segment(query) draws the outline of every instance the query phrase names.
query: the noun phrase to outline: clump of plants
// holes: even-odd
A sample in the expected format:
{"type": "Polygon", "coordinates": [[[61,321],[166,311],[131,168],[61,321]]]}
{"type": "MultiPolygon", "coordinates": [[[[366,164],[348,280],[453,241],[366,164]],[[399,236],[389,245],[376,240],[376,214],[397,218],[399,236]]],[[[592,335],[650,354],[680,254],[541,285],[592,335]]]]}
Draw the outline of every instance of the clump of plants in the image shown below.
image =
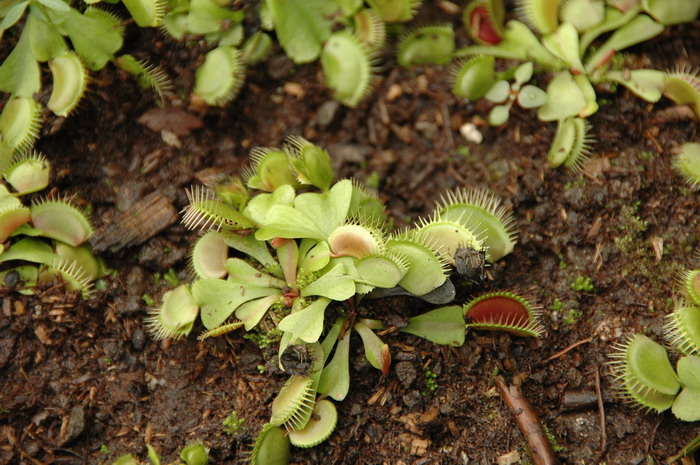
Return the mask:
{"type": "MultiPolygon", "coordinates": [[[[686,70],[661,71],[651,69],[625,70],[618,58],[620,51],[657,36],[668,26],[694,20],[700,10],[700,0],[682,0],[665,2],[633,1],[626,2],[575,0],[565,2],[540,0],[520,0],[516,11],[520,19],[504,23],[504,6],[502,0],[473,0],[464,11],[464,22],[471,37],[479,44],[456,50],[455,56],[471,57],[460,64],[455,73],[454,94],[470,100],[497,95],[496,103],[517,100],[524,107],[520,97],[529,95],[540,121],[557,121],[558,128],[547,158],[551,167],[563,166],[578,170],[589,152],[593,141],[589,134],[589,125],[585,120],[599,109],[595,87],[621,84],[646,101],[655,103],[663,95],[679,104],[688,104],[700,115],[700,87],[697,75],[686,70]],[[504,81],[522,71],[523,64],[497,74],[493,58],[518,61],[537,65],[535,73],[547,72],[553,74],[545,91],[540,89],[523,94],[524,89],[510,87],[504,81]],[[610,36],[600,44],[597,39],[610,31],[610,36]]],[[[507,105],[500,104],[492,110],[489,121],[493,126],[507,122],[507,105]]],[[[516,86],[523,80],[516,77],[516,86]]]]}
{"type": "Polygon", "coordinates": [[[86,242],[93,231],[85,212],[70,199],[55,196],[35,199],[30,206],[24,204],[20,197],[40,191],[49,185],[50,164],[41,154],[26,152],[0,162],[6,166],[0,169],[4,182],[0,182],[0,263],[2,267],[0,273],[0,284],[28,294],[39,283],[53,282],[56,278],[60,278],[68,291],[80,291],[85,298],[91,293],[93,281],[105,274],[104,264],[92,254],[86,242]]]}
{"type": "MultiPolygon", "coordinates": [[[[28,150],[34,143],[42,124],[42,105],[34,98],[42,89],[42,63],[47,65],[52,77],[51,93],[46,106],[57,117],[66,117],[77,109],[90,83],[90,73],[102,70],[110,61],[135,76],[141,86],[154,88],[160,97],[170,88],[169,80],[162,70],[127,54],[117,57],[117,53],[122,47],[126,23],[115,14],[91,1],[87,8],[78,8],[64,0],[36,1],[7,1],[0,5],[0,37],[18,36],[16,43],[0,67],[0,91],[10,95],[0,114],[0,159],[11,157],[14,153],[28,150]]],[[[159,26],[165,12],[163,0],[124,0],[124,5],[140,27],[159,26]]]]}
{"type": "Polygon", "coordinates": [[[539,337],[543,331],[537,320],[539,312],[527,300],[510,291],[485,294],[463,305],[446,305],[455,299],[454,280],[480,279],[485,262],[494,263],[512,251],[516,241],[513,220],[496,197],[484,190],[469,188],[447,193],[430,217],[418,221],[413,227],[394,232],[386,230],[387,219],[382,202],[359,183],[347,179],[335,181],[328,152],[301,138],[291,136],[283,147],[258,148],[251,151],[252,165],[241,177],[224,178],[206,186],[194,187],[187,193],[191,203],[183,210],[183,223],[189,228],[203,231],[192,250],[191,265],[195,280],[165,294],[162,305],[147,320],[155,338],[178,338],[191,333],[198,315],[205,329],[200,340],[240,329],[278,341],[278,365],[290,376],[273,403],[270,419],[257,438],[249,460],[254,464],[287,463],[290,445],[310,448],[331,436],[338,418],[333,401],[343,401],[350,388],[349,356],[352,331],[360,336],[368,363],[386,375],[392,362],[389,347],[375,332],[384,329],[382,322],[364,315],[363,300],[404,293],[441,306],[411,319],[403,331],[442,344],[463,345],[466,329],[504,330],[520,336],[539,337]],[[329,309],[337,317],[328,321],[329,309]]]}
{"type": "Polygon", "coordinates": [[[616,352],[611,355],[612,360],[611,364],[618,384],[617,393],[620,398],[639,408],[661,412],[670,408],[675,416],[684,421],[700,421],[700,269],[684,272],[680,279],[680,287],[687,300],[680,302],[669,316],[665,329],[665,337],[669,345],[676,349],[681,355],[674,370],[666,349],[646,336],[639,334],[632,335],[625,343],[618,345],[616,352]]]}

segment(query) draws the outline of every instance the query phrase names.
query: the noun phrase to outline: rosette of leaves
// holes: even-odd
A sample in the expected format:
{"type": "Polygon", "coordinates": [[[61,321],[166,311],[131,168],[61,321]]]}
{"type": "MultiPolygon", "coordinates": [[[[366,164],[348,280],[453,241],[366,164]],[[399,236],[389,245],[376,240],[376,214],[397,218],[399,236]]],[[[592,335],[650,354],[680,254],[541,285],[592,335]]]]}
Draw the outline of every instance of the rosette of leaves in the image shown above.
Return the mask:
{"type": "Polygon", "coordinates": [[[92,229],[84,211],[69,200],[55,197],[35,200],[31,206],[25,206],[18,197],[42,190],[48,185],[50,167],[48,161],[41,155],[29,152],[14,157],[6,168],[0,171],[7,185],[0,183],[0,248],[0,263],[4,264],[0,276],[0,282],[21,292],[29,293],[34,285],[53,281],[58,275],[68,291],[80,291],[85,298],[91,294],[93,281],[105,273],[104,264],[92,254],[86,242],[92,233],[92,229]],[[22,262],[33,263],[37,265],[22,264],[22,262]]]}
{"type": "Polygon", "coordinates": [[[514,81],[511,85],[507,80],[502,80],[496,81],[486,93],[483,97],[497,104],[491,111],[488,117],[489,123],[494,126],[498,126],[507,122],[512,105],[516,102],[523,108],[529,109],[538,108],[546,104],[548,100],[548,95],[544,91],[537,87],[526,83],[531,79],[533,70],[533,64],[528,62],[519,66],[513,73],[514,81]]]}

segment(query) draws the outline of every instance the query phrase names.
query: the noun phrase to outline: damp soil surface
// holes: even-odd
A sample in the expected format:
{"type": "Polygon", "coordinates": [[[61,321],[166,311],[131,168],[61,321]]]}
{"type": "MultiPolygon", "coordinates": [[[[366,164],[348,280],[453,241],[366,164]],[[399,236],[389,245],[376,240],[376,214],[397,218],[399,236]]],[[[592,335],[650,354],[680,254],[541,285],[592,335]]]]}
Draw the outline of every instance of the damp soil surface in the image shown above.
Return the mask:
{"type": "MultiPolygon", "coordinates": [[[[157,302],[173,281],[161,278],[170,270],[181,280],[187,280],[187,253],[197,235],[182,226],[175,213],[187,204],[185,189],[219,173],[236,174],[247,164],[250,148],[281,145],[286,136],[299,135],[328,149],[339,177],[355,177],[376,187],[398,229],[430,213],[444,191],[469,186],[491,188],[513,213],[519,234],[514,252],[489,268],[483,285],[458,284],[458,300],[489,291],[518,291],[541,307],[545,333],[537,340],[473,330],[462,347],[442,347],[396,331],[410,317],[433,307],[415,298],[397,297],[361,302],[359,314],[384,321],[383,340],[391,346],[392,368],[386,377],[366,362],[359,339],[352,341],[350,394],[338,406],[338,427],[329,439],[313,449],[292,449],[293,464],[492,464],[529,463],[526,441],[495,387],[492,375],[499,372],[510,383],[519,383],[548,432],[559,461],[569,464],[658,464],[700,433],[699,425],[678,421],[671,413],[645,414],[613,398],[613,379],[605,363],[615,343],[638,331],[661,342],[666,316],[680,297],[673,282],[680,271],[697,266],[700,199],[671,167],[672,156],[680,143],[699,140],[697,121],[690,112],[665,100],[649,105],[623,89],[599,89],[602,107],[589,119],[596,142],[582,173],[547,167],[546,155],[556,125],[538,121],[533,112],[514,108],[508,124],[494,129],[483,122],[491,106],[486,102],[467,103],[451,95],[449,71],[441,67],[399,68],[390,52],[385,53],[373,93],[354,110],[336,104],[323,84],[318,64],[296,66],[278,50],[263,63],[249,69],[240,97],[224,109],[205,108],[189,100],[195,70],[207,49],[204,43],[179,44],[157,33],[131,27],[123,51],[162,65],[174,79],[175,93],[162,109],[128,77],[109,66],[93,79],[92,90],[78,112],[65,120],[48,116],[38,147],[54,165],[54,190],[90,208],[94,225],[103,234],[102,257],[113,273],[89,300],[65,294],[60,286],[39,289],[33,297],[2,288],[0,326],[0,464],[108,464],[128,452],[144,459],[147,442],[160,451],[165,463],[176,461],[179,448],[192,441],[205,441],[213,464],[243,463],[260,426],[269,419],[271,401],[286,378],[269,361],[276,349],[259,347],[238,333],[199,342],[195,336],[169,343],[156,342],[147,332],[148,295],[157,302]],[[129,242],[125,231],[108,229],[141,202],[160,204],[162,210],[129,227],[144,229],[129,242]],[[481,144],[466,140],[459,131],[469,122],[484,136],[481,144]],[[221,423],[234,411],[245,422],[229,435],[221,423]],[[588,278],[591,286],[574,285],[588,278]]],[[[629,66],[662,69],[700,65],[700,22],[672,28],[627,54],[629,66]]],[[[465,44],[459,17],[440,12],[440,19],[454,23],[465,44]]]]}

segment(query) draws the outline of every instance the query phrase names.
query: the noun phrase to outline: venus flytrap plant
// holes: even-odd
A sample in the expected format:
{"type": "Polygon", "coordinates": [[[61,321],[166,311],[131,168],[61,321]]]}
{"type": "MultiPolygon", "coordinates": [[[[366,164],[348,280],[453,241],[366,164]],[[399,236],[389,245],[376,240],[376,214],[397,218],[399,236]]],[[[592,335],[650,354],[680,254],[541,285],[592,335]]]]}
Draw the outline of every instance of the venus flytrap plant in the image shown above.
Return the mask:
{"type": "MultiPolygon", "coordinates": [[[[261,431],[250,456],[251,463],[286,463],[289,444],[308,448],[325,440],[335,428],[337,413],[332,403],[321,396],[344,400],[350,385],[349,358],[352,331],[360,336],[368,363],[387,376],[391,361],[389,346],[374,333],[384,328],[380,321],[359,317],[357,305],[365,297],[399,294],[417,296],[429,302],[450,303],[456,293],[449,276],[454,268],[470,280],[476,267],[479,274],[486,258],[493,262],[511,252],[516,240],[512,218],[493,195],[483,190],[469,189],[449,193],[436,208],[433,215],[400,232],[389,233],[383,229],[386,218],[382,202],[357,183],[346,179],[335,182],[328,153],[302,138],[292,137],[282,147],[251,150],[252,163],[241,180],[229,177],[189,191],[190,204],[183,211],[186,227],[205,231],[194,246],[191,261],[194,278],[190,292],[186,284],[167,294],[161,309],[152,313],[147,322],[157,338],[187,335],[198,313],[205,328],[200,340],[237,330],[279,333],[278,361],[281,369],[292,374],[273,404],[270,422],[261,431]],[[303,369],[293,363],[289,367],[287,353],[298,348],[311,354],[303,369]],[[326,310],[348,301],[333,325],[326,321],[326,310]],[[480,264],[468,259],[468,250],[482,257],[480,264]]],[[[467,311],[468,326],[461,306],[446,307],[412,319],[406,332],[456,345],[462,344],[467,327],[505,330],[519,335],[538,336],[541,331],[535,322],[536,312],[515,294],[495,294],[467,311]]]]}

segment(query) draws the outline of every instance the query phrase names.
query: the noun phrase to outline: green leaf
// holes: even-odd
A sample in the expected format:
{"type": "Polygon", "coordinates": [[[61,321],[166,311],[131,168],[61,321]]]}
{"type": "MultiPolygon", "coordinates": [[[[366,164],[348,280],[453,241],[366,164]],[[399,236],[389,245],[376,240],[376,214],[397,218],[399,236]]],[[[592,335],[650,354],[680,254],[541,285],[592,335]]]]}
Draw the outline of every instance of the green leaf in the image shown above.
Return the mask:
{"type": "Polygon", "coordinates": [[[114,59],[114,54],[121,48],[123,41],[121,34],[101,19],[88,17],[72,7],[62,23],[63,28],[69,37],[75,50],[81,57],[89,68],[93,70],[101,70],[107,62],[114,59]]]}
{"type": "Polygon", "coordinates": [[[289,315],[279,322],[278,328],[283,331],[291,333],[293,340],[298,338],[308,343],[313,343],[318,341],[323,329],[324,314],[326,308],[330,302],[328,298],[321,297],[303,309],[289,315]]]}
{"type": "Polygon", "coordinates": [[[221,237],[228,246],[253,258],[263,265],[267,271],[273,274],[279,278],[283,277],[281,268],[269,251],[266,243],[255,239],[254,235],[241,235],[234,232],[226,231],[219,231],[221,237]]]}
{"type": "Polygon", "coordinates": [[[334,323],[328,331],[321,345],[324,354],[324,358],[323,363],[325,363],[330,355],[332,350],[335,345],[337,341],[345,321],[347,321],[342,317],[338,317],[334,323]]]}
{"type": "Polygon", "coordinates": [[[538,108],[546,103],[548,99],[547,93],[538,87],[531,85],[525,85],[520,91],[517,98],[517,101],[520,106],[527,109],[538,108]]]}
{"type": "Polygon", "coordinates": [[[507,122],[509,118],[509,112],[511,105],[507,104],[505,105],[498,105],[493,107],[489,114],[488,119],[490,126],[499,126],[507,122]]]}
{"type": "Polygon", "coordinates": [[[566,2],[562,2],[560,13],[561,22],[569,22],[579,31],[586,31],[602,23],[605,17],[605,2],[602,0],[570,0],[566,2]]]}
{"type": "Polygon", "coordinates": [[[12,260],[22,260],[52,266],[58,257],[49,245],[42,241],[29,238],[24,238],[13,244],[6,250],[0,254],[0,263],[6,262],[12,260]]]}
{"type": "Polygon", "coordinates": [[[392,288],[396,286],[406,274],[409,268],[400,266],[399,260],[389,256],[368,256],[357,261],[356,268],[362,282],[375,287],[388,288],[392,288]]]}
{"type": "Polygon", "coordinates": [[[219,326],[240,306],[246,302],[278,293],[280,289],[245,286],[227,281],[216,279],[203,279],[194,282],[192,286],[192,296],[201,309],[202,322],[207,329],[212,329],[219,326]]]}
{"type": "Polygon", "coordinates": [[[659,22],[665,25],[670,25],[691,22],[697,17],[700,10],[700,0],[642,0],[642,8],[659,22]]]}
{"type": "Polygon", "coordinates": [[[387,241],[387,250],[397,254],[406,258],[409,264],[409,269],[405,276],[398,282],[400,286],[417,296],[424,295],[438,287],[444,283],[446,279],[444,268],[442,263],[434,251],[428,247],[424,245],[408,239],[395,238],[387,241]]]}
{"type": "Polygon", "coordinates": [[[338,401],[342,401],[346,397],[349,390],[350,383],[349,362],[349,352],[351,331],[349,329],[338,342],[334,355],[330,362],[323,370],[319,384],[317,389],[318,393],[326,395],[338,401]]]}
{"type": "Polygon", "coordinates": [[[585,65],[585,70],[587,74],[593,74],[594,71],[607,63],[611,55],[631,46],[648,40],[660,34],[664,29],[663,25],[656,22],[646,15],[639,15],[624,26],[617,30],[588,60],[585,65]]]}
{"type": "Polygon", "coordinates": [[[276,237],[287,238],[310,238],[320,241],[326,239],[334,229],[344,223],[352,195],[352,183],[348,180],[342,180],[334,185],[329,192],[323,194],[313,193],[304,193],[295,198],[293,208],[285,205],[273,205],[268,212],[267,217],[268,224],[257,231],[254,236],[259,240],[269,240],[276,237]]]}
{"type": "Polygon", "coordinates": [[[487,45],[471,46],[458,50],[455,55],[458,56],[487,55],[507,59],[523,61],[534,61],[549,70],[558,70],[564,68],[564,63],[548,51],[539,41],[530,29],[524,23],[514,20],[510,20],[506,26],[503,40],[496,46],[487,45]]]}
{"type": "Polygon", "coordinates": [[[595,113],[598,109],[597,97],[594,89],[587,75],[583,74],[578,74],[573,76],[575,82],[581,91],[586,103],[583,110],[578,115],[579,118],[586,118],[595,113]]]}
{"type": "Polygon", "coordinates": [[[691,422],[700,420],[700,389],[685,387],[675,399],[672,405],[672,411],[675,416],[681,420],[691,422]]]}
{"type": "Polygon", "coordinates": [[[405,67],[429,64],[444,65],[448,63],[452,58],[455,46],[455,40],[454,31],[451,25],[445,26],[425,26],[414,30],[402,38],[398,46],[397,55],[397,61],[399,65],[405,67]]]}
{"type": "Polygon", "coordinates": [[[484,98],[492,102],[497,103],[501,103],[505,102],[508,97],[510,93],[511,87],[509,83],[505,80],[500,80],[495,83],[488,91],[484,96],[484,98]]]}
{"type": "Polygon", "coordinates": [[[36,15],[30,14],[27,19],[25,27],[29,32],[29,41],[33,55],[38,62],[45,62],[69,50],[64,39],[54,25],[35,16],[36,15]]]}
{"type": "Polygon", "coordinates": [[[514,77],[515,81],[518,86],[518,88],[527,82],[532,78],[533,70],[533,66],[532,62],[527,62],[517,67],[514,73],[514,77]]]}
{"type": "MultiPolygon", "coordinates": [[[[138,26],[143,27],[155,27],[161,25],[162,19],[165,13],[165,2],[161,0],[122,0],[122,2],[129,12],[138,26]]],[[[54,2],[59,0],[50,0],[54,2]]]]}
{"type": "Polygon", "coordinates": [[[347,300],[355,294],[355,284],[354,279],[345,273],[345,267],[342,263],[337,265],[313,282],[301,289],[301,295],[303,297],[316,295],[339,301],[347,300]]]}
{"type": "Polygon", "coordinates": [[[640,7],[636,6],[623,13],[618,9],[611,7],[606,7],[605,12],[605,16],[603,22],[599,24],[595,27],[587,31],[581,35],[579,49],[580,55],[582,56],[588,47],[596,38],[602,34],[622,27],[638,15],[640,7]]]}
{"type": "Polygon", "coordinates": [[[16,97],[22,97],[31,98],[33,94],[40,91],[41,85],[40,68],[32,53],[30,43],[29,33],[26,28],[22,33],[17,43],[12,51],[0,67],[0,91],[9,93],[16,97]]]}
{"type": "Polygon", "coordinates": [[[273,205],[268,212],[267,217],[269,223],[256,231],[255,238],[262,241],[277,238],[297,239],[298,238],[310,238],[320,241],[325,239],[328,236],[314,224],[313,220],[300,211],[292,207],[284,205],[273,205]]]}
{"type": "Polygon", "coordinates": [[[303,213],[312,220],[314,224],[324,233],[324,237],[328,237],[337,227],[345,223],[352,196],[352,184],[350,180],[345,179],[336,183],[328,192],[321,194],[311,193],[307,193],[297,196],[294,202],[294,207],[303,213]]]}
{"type": "Polygon", "coordinates": [[[457,346],[463,345],[465,338],[466,329],[462,306],[453,305],[439,308],[417,316],[410,318],[408,326],[400,329],[401,332],[412,334],[438,344],[457,346]]]}
{"type": "Polygon", "coordinates": [[[322,43],[331,35],[331,24],[330,15],[336,7],[332,2],[325,0],[266,0],[265,3],[268,8],[274,24],[278,39],[285,53],[297,63],[306,63],[316,60],[320,54],[322,43]]]}
{"type": "Polygon", "coordinates": [[[235,311],[235,317],[244,322],[244,327],[246,331],[249,331],[258,324],[270,307],[283,296],[276,294],[247,302],[239,306],[235,311]]]}
{"type": "Polygon", "coordinates": [[[353,327],[362,338],[365,349],[365,356],[372,366],[382,371],[384,375],[388,374],[391,361],[391,357],[388,345],[382,342],[367,325],[361,322],[357,322],[353,327]]]}
{"type": "Polygon", "coordinates": [[[295,192],[293,187],[287,183],[277,188],[271,193],[260,193],[249,201],[243,212],[244,215],[250,218],[256,223],[262,226],[269,224],[268,212],[273,205],[280,205],[293,206],[293,202],[295,197],[295,192]]]}
{"type": "Polygon", "coordinates": [[[538,113],[538,118],[543,121],[554,121],[576,116],[583,111],[586,106],[586,100],[583,93],[568,71],[564,71],[556,74],[547,87],[548,100],[546,104],[539,108],[538,113]]]}
{"type": "Polygon", "coordinates": [[[677,374],[682,386],[700,390],[700,356],[685,356],[678,361],[677,368],[677,374]]]}
{"type": "Polygon", "coordinates": [[[573,72],[579,73],[583,73],[583,66],[579,52],[579,36],[575,27],[569,23],[562,23],[557,30],[542,37],[542,44],[552,53],[563,61],[567,63],[568,69],[573,72]]]}
{"type": "Polygon", "coordinates": [[[245,286],[264,287],[283,289],[286,285],[285,281],[270,275],[263,273],[259,270],[253,267],[246,262],[238,258],[230,258],[226,260],[225,267],[229,275],[228,281],[245,286]]]}
{"type": "Polygon", "coordinates": [[[297,278],[297,270],[299,259],[299,250],[296,241],[292,239],[282,240],[276,239],[272,244],[277,251],[278,261],[283,271],[284,277],[287,285],[291,287],[296,286],[297,278]]]}
{"type": "Polygon", "coordinates": [[[40,3],[48,8],[52,9],[58,12],[63,13],[68,12],[70,8],[66,3],[60,0],[36,0],[40,3]]]}
{"type": "Polygon", "coordinates": [[[330,249],[328,243],[324,241],[316,243],[308,252],[304,254],[299,267],[299,274],[311,273],[322,269],[330,262],[330,249]]]}
{"type": "Polygon", "coordinates": [[[4,8],[0,8],[0,16],[4,16],[0,24],[0,39],[3,32],[11,27],[18,22],[23,15],[30,1],[22,1],[13,5],[5,10],[4,8]]]}
{"type": "Polygon", "coordinates": [[[323,191],[328,191],[334,179],[334,174],[329,154],[324,150],[304,139],[299,137],[291,137],[287,139],[288,145],[286,149],[289,154],[290,163],[301,183],[314,185],[323,191]]]}
{"type": "Polygon", "coordinates": [[[623,85],[639,97],[649,102],[655,102],[660,99],[664,85],[666,73],[657,70],[645,69],[640,70],[612,71],[605,73],[605,78],[623,85]]]}

